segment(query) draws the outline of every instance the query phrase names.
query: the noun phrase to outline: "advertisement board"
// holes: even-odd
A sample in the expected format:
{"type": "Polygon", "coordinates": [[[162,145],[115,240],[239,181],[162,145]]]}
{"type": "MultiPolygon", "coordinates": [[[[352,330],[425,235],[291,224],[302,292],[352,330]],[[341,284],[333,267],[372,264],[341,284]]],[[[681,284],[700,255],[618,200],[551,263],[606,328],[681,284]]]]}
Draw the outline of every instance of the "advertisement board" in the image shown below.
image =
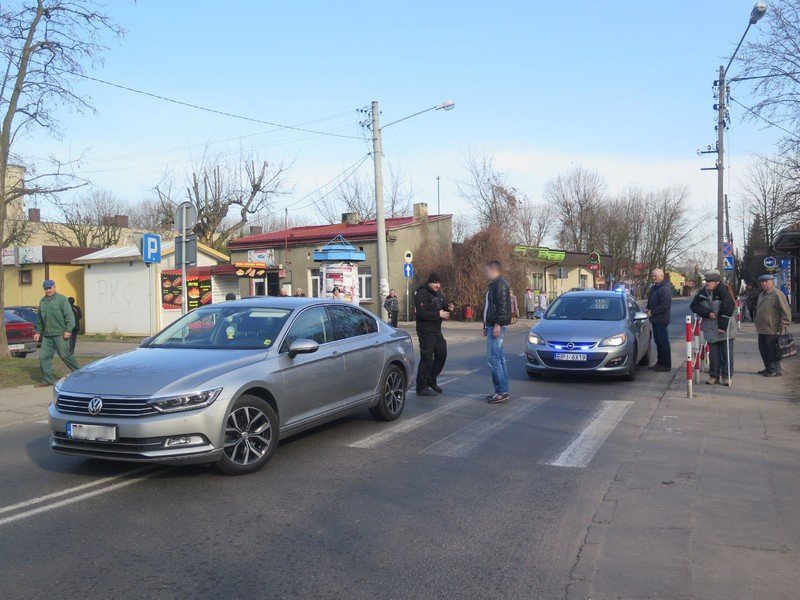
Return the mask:
{"type": "Polygon", "coordinates": [[[338,287],[345,301],[358,305],[359,303],[359,289],[358,268],[357,264],[344,263],[321,264],[320,273],[324,296],[331,297],[334,287],[338,287]]]}
{"type": "MultiPolygon", "coordinates": [[[[181,274],[181,270],[164,270],[161,275],[161,288],[162,308],[166,310],[181,310],[183,302],[181,274]]],[[[212,300],[212,283],[210,275],[191,276],[187,276],[187,310],[191,310],[200,306],[210,304],[212,300]]]]}
{"type": "Polygon", "coordinates": [[[43,263],[43,250],[42,246],[24,246],[22,247],[18,247],[18,261],[20,265],[25,264],[39,264],[43,263]]]}
{"type": "Polygon", "coordinates": [[[253,263],[262,263],[268,266],[275,266],[275,257],[273,249],[259,249],[257,250],[249,250],[247,261],[253,263]]]}
{"type": "Polygon", "coordinates": [[[2,258],[2,264],[7,266],[16,265],[16,247],[12,247],[1,248],[2,258]]]}

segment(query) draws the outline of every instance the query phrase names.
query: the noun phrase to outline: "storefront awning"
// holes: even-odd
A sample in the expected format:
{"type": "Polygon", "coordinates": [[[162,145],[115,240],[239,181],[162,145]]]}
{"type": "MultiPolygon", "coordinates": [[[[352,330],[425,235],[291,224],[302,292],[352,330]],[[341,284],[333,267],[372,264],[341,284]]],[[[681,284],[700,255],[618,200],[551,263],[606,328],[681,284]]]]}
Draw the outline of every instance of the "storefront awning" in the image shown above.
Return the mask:
{"type": "Polygon", "coordinates": [[[788,254],[800,254],[800,220],[782,230],[777,234],[773,244],[774,249],[780,252],[784,252],[788,254]]]}

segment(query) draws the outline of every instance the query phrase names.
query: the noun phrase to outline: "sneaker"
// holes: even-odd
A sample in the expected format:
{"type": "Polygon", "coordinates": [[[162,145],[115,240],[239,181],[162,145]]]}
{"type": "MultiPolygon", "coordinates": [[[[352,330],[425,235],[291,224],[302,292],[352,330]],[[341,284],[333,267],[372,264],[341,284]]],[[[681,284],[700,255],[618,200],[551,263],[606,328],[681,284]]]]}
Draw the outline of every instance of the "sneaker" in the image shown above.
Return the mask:
{"type": "Polygon", "coordinates": [[[769,371],[768,369],[762,369],[757,372],[757,374],[762,375],[766,375],[769,371]]]}
{"type": "Polygon", "coordinates": [[[731,384],[730,379],[723,377],[722,377],[719,382],[721,385],[725,386],[730,387],[731,384]]]}
{"type": "Polygon", "coordinates": [[[507,392],[504,393],[496,394],[490,399],[488,401],[489,404],[498,404],[506,401],[510,399],[510,394],[507,392]]]}
{"type": "Polygon", "coordinates": [[[435,391],[428,387],[425,388],[421,390],[417,390],[416,393],[417,396],[427,396],[432,397],[437,395],[435,391]]]}
{"type": "Polygon", "coordinates": [[[773,371],[770,371],[766,373],[765,372],[764,377],[773,377],[782,376],[782,373],[773,371]]]}
{"type": "Polygon", "coordinates": [[[437,393],[439,394],[443,393],[443,389],[436,384],[434,383],[435,384],[431,384],[429,387],[437,393]]]}
{"type": "Polygon", "coordinates": [[[718,378],[714,377],[709,377],[709,378],[706,382],[707,385],[714,385],[720,383],[720,381],[718,378]]]}

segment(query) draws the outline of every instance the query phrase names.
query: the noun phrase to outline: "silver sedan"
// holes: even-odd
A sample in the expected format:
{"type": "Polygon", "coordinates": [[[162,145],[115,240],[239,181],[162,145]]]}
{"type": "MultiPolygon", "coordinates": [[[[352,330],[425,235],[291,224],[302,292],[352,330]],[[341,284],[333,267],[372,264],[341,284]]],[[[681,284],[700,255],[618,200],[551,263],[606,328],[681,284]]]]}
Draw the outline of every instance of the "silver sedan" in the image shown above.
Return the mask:
{"type": "Polygon", "coordinates": [[[226,474],[247,474],[262,468],[272,455],[280,439],[359,410],[369,409],[375,418],[388,422],[401,416],[414,363],[412,342],[408,333],[390,327],[366,311],[344,302],[299,298],[251,298],[197,308],[129,352],[99,360],[57,382],[49,410],[50,446],[56,452],[115,460],[154,462],[213,462],[226,474]]]}
{"type": "Polygon", "coordinates": [[[624,292],[577,291],[564,293],[552,303],[538,323],[530,329],[525,350],[525,367],[529,376],[533,377],[548,373],[590,373],[620,375],[629,380],[635,379],[637,365],[647,365],[650,361],[652,329],[647,316],[640,308],[634,298],[624,292]]]}

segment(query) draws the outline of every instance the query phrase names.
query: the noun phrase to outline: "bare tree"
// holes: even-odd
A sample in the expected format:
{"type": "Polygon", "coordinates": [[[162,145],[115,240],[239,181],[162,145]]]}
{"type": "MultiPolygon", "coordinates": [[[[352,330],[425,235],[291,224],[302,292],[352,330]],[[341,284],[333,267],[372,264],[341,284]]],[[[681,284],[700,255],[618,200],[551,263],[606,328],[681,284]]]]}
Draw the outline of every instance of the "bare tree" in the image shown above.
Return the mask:
{"type": "Polygon", "coordinates": [[[641,227],[642,219],[645,208],[645,194],[639,188],[631,187],[616,195],[608,198],[597,210],[597,225],[595,237],[595,250],[610,257],[606,272],[617,281],[629,273],[635,263],[639,253],[642,240],[641,227]]]}
{"type": "Polygon", "coordinates": [[[411,215],[412,210],[412,205],[415,195],[413,186],[413,182],[405,177],[401,170],[389,166],[389,182],[385,189],[386,205],[386,213],[388,217],[398,217],[411,215]]]}
{"type": "Polygon", "coordinates": [[[69,202],[56,198],[53,203],[58,215],[55,221],[42,223],[42,228],[53,243],[63,246],[90,247],[102,248],[120,244],[124,227],[119,217],[127,214],[128,208],[127,204],[115,196],[109,190],[93,189],[87,193],[77,197],[73,201],[69,202]]]}
{"type": "Polygon", "coordinates": [[[515,217],[517,225],[516,241],[526,245],[535,247],[543,245],[554,225],[554,212],[551,206],[545,203],[536,204],[523,196],[517,207],[515,217]]]}
{"type": "Polygon", "coordinates": [[[469,216],[461,214],[455,214],[452,219],[452,238],[454,243],[461,243],[463,242],[474,233],[474,219],[469,216]]]}
{"type": "MultiPolygon", "coordinates": [[[[104,49],[101,40],[105,34],[121,35],[122,31],[90,0],[25,0],[12,5],[0,4],[0,52],[5,60],[5,66],[0,73],[0,201],[0,248],[10,244],[6,225],[8,208],[12,203],[31,196],[51,196],[84,183],[65,174],[61,164],[55,161],[52,170],[37,172],[29,160],[14,151],[17,141],[37,128],[58,136],[60,130],[54,109],[70,106],[78,110],[91,110],[90,101],[75,90],[74,81],[84,73],[84,65],[98,63],[104,49]],[[7,176],[11,163],[27,167],[29,174],[21,184],[7,188],[7,176]]],[[[3,266],[0,262],[0,357],[9,355],[3,317],[4,281],[3,266]]],[[[12,227],[12,236],[20,233],[12,227]]]]}
{"type": "Polygon", "coordinates": [[[578,166],[566,173],[557,176],[549,180],[544,186],[544,198],[553,207],[561,221],[558,237],[561,246],[576,252],[591,252],[596,241],[597,233],[597,211],[607,194],[607,184],[600,174],[578,166]]]}
{"type": "Polygon", "coordinates": [[[270,165],[266,160],[260,161],[253,158],[244,159],[239,163],[234,163],[222,156],[200,160],[187,180],[187,184],[182,192],[177,192],[171,178],[165,178],[154,189],[163,210],[173,214],[179,203],[188,199],[197,209],[198,219],[194,230],[200,242],[224,250],[227,241],[233,237],[256,215],[266,210],[274,196],[285,193],[285,179],[286,167],[282,165],[270,165]]]}
{"type": "Polygon", "coordinates": [[[170,236],[173,229],[173,223],[174,215],[171,209],[172,206],[163,202],[155,194],[129,206],[129,219],[130,227],[134,229],[161,234],[163,236],[170,236]]]}
{"type": "Polygon", "coordinates": [[[489,154],[469,152],[466,157],[463,166],[467,172],[466,179],[457,183],[457,194],[476,211],[481,226],[485,228],[494,225],[498,227],[508,239],[513,233],[515,228],[515,216],[521,197],[520,192],[509,185],[506,174],[496,169],[493,164],[493,156],[489,154]]]}
{"type": "MultiPolygon", "coordinates": [[[[315,206],[321,216],[326,222],[331,224],[340,222],[342,213],[355,213],[365,220],[375,220],[377,211],[373,180],[367,176],[354,175],[341,183],[333,193],[316,202],[315,206]]],[[[411,205],[415,194],[412,181],[406,178],[401,171],[390,166],[388,180],[384,186],[385,214],[390,218],[410,215],[411,211],[411,205]]]]}
{"type": "Polygon", "coordinates": [[[765,157],[756,156],[756,160],[750,166],[745,177],[740,181],[743,191],[743,198],[746,203],[747,210],[751,216],[759,215],[763,229],[766,243],[771,245],[776,235],[780,230],[794,221],[798,213],[798,207],[797,196],[790,191],[791,183],[784,168],[780,164],[770,161],[765,157]]]}
{"type": "Polygon", "coordinates": [[[668,186],[648,193],[645,197],[641,215],[642,219],[641,228],[642,234],[639,255],[639,262],[644,263],[649,270],[656,267],[665,269],[679,261],[696,243],[695,234],[704,224],[708,215],[690,213],[687,204],[689,195],[688,186],[668,186]]]}

